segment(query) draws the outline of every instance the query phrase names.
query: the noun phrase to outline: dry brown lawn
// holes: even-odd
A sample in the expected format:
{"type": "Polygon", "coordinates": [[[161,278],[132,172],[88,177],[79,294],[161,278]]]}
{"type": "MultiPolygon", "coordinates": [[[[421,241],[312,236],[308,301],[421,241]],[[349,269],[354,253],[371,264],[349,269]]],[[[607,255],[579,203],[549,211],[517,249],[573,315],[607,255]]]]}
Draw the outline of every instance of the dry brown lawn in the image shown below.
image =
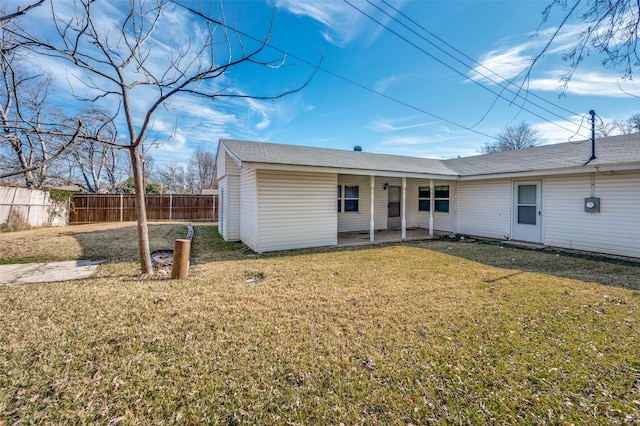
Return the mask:
{"type": "MultiPolygon", "coordinates": [[[[432,242],[345,249],[306,250],[259,256],[219,240],[212,225],[196,225],[192,267],[187,281],[138,280],[134,227],[128,225],[93,228],[78,227],[0,234],[1,260],[96,258],[109,259],[92,278],[80,281],[0,288],[0,424],[284,424],[414,424],[639,424],[640,418],[640,269],[634,264],[518,250],[488,245],[432,242]],[[23,247],[37,247],[35,254],[23,247]]],[[[160,224],[151,226],[153,248],[167,248],[186,231],[184,225],[160,224]]]]}

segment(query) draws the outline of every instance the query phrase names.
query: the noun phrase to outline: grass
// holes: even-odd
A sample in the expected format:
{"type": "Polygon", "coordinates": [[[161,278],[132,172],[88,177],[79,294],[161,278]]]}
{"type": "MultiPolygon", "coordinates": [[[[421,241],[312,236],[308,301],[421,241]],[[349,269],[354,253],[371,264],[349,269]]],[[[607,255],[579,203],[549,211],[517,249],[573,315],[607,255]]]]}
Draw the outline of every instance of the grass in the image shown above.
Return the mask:
{"type": "MultiPolygon", "coordinates": [[[[55,248],[63,244],[77,247],[73,256],[108,258],[95,277],[82,281],[0,288],[0,425],[37,423],[154,424],[467,424],[638,424],[640,420],[640,275],[636,265],[482,245],[440,242],[329,250],[307,250],[258,256],[219,240],[212,225],[197,225],[190,278],[182,281],[140,281],[136,273],[134,228],[122,225],[92,230],[74,227],[58,230],[55,248]],[[117,241],[118,249],[111,253],[110,242],[117,241]]],[[[154,248],[166,248],[186,227],[161,223],[150,228],[154,248]]],[[[60,256],[49,252],[45,229],[15,233],[25,246],[39,239],[39,259],[60,256]]],[[[4,247],[0,258],[25,259],[28,254],[4,247]]]]}

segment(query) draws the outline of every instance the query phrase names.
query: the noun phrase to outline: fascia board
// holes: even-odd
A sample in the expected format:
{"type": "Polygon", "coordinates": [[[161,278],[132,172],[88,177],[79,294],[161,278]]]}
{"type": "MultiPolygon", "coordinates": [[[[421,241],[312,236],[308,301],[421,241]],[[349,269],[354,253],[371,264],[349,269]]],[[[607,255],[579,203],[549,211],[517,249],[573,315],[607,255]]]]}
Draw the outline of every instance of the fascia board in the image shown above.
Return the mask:
{"type": "Polygon", "coordinates": [[[518,172],[497,173],[493,174],[471,175],[461,176],[459,180],[463,181],[508,178],[517,178],[543,176],[562,175],[588,173],[603,173],[619,171],[625,171],[640,170],[640,163],[627,163],[623,164],[610,164],[591,166],[583,166],[568,168],[557,169],[537,170],[518,172]]]}
{"type": "Polygon", "coordinates": [[[329,167],[294,165],[268,163],[244,162],[242,167],[246,167],[265,170],[276,170],[302,172],[333,173],[339,174],[388,177],[401,177],[422,179],[455,180],[459,179],[459,175],[447,175],[428,173],[421,173],[362,169],[353,169],[329,167]]]}

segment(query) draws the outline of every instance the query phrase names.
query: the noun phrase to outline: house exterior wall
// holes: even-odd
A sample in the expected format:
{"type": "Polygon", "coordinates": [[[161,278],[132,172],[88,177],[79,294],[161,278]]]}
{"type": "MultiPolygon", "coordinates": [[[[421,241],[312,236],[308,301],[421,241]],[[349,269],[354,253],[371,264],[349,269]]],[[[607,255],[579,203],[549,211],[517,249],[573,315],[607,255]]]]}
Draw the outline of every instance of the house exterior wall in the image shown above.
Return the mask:
{"type": "MultiPolygon", "coordinates": [[[[346,175],[338,175],[338,185],[359,185],[360,196],[359,203],[359,213],[338,213],[338,232],[345,232],[370,230],[370,209],[371,201],[370,176],[346,175]]],[[[429,186],[429,181],[422,179],[407,179],[406,194],[406,219],[408,228],[429,228],[429,212],[419,212],[418,193],[420,186],[429,186]]],[[[379,176],[375,178],[374,197],[374,226],[376,230],[387,229],[387,213],[388,195],[384,188],[385,183],[391,186],[402,186],[402,179],[379,176]]],[[[453,232],[455,220],[455,203],[456,183],[452,181],[434,181],[434,185],[450,185],[450,209],[449,213],[434,212],[434,229],[453,232]]]]}
{"type": "Polygon", "coordinates": [[[457,182],[456,215],[456,223],[455,228],[457,233],[500,239],[510,238],[511,232],[511,195],[512,179],[497,179],[495,180],[461,181],[457,182]]]}
{"type": "Polygon", "coordinates": [[[589,174],[548,177],[543,180],[543,243],[550,246],[635,257],[640,257],[640,192],[640,172],[615,172],[615,174],[589,174]],[[584,208],[584,198],[591,196],[591,187],[592,181],[594,186],[594,196],[601,199],[600,213],[585,213],[584,208]]]}
{"type": "Polygon", "coordinates": [[[336,202],[337,175],[329,173],[307,173],[265,170],[257,170],[257,199],[258,237],[257,252],[263,252],[310,247],[330,246],[337,245],[337,221],[336,202]]]}
{"type": "MultiPolygon", "coordinates": [[[[427,211],[419,211],[419,187],[429,186],[429,180],[419,179],[407,179],[406,197],[407,211],[407,228],[429,228],[429,217],[430,213],[427,211]]],[[[434,186],[445,185],[449,185],[449,213],[439,212],[433,212],[434,224],[434,230],[451,232],[455,232],[455,227],[456,185],[456,181],[442,181],[434,180],[434,186]]]]}
{"type": "MultiPolygon", "coordinates": [[[[347,232],[369,230],[371,217],[371,199],[370,176],[346,175],[338,175],[338,181],[334,193],[334,211],[336,211],[338,223],[338,232],[347,232]],[[359,212],[345,212],[337,213],[337,185],[359,185],[359,212]]],[[[387,229],[387,195],[383,188],[384,183],[387,182],[391,185],[396,185],[395,179],[386,179],[379,177],[375,177],[374,192],[374,225],[375,229],[387,229]]],[[[397,185],[400,185],[400,180],[398,179],[397,185]]]]}
{"type": "Polygon", "coordinates": [[[228,155],[224,149],[219,149],[216,161],[219,193],[220,210],[219,219],[219,231],[224,240],[229,241],[236,241],[240,240],[240,169],[228,155]]]}
{"type": "Polygon", "coordinates": [[[253,250],[257,251],[259,238],[258,231],[257,211],[258,207],[257,196],[257,173],[255,169],[243,168],[240,174],[240,240],[253,250]]]}

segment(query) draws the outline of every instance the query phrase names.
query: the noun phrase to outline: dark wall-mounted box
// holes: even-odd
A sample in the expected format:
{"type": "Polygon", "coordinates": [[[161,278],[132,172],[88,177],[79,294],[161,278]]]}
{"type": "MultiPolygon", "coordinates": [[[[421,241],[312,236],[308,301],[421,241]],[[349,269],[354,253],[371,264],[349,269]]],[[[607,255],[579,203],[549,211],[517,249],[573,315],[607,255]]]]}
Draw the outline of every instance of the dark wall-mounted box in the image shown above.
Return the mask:
{"type": "Polygon", "coordinates": [[[584,199],[584,211],[588,213],[599,213],[600,211],[600,198],[594,197],[589,197],[584,199]]]}

